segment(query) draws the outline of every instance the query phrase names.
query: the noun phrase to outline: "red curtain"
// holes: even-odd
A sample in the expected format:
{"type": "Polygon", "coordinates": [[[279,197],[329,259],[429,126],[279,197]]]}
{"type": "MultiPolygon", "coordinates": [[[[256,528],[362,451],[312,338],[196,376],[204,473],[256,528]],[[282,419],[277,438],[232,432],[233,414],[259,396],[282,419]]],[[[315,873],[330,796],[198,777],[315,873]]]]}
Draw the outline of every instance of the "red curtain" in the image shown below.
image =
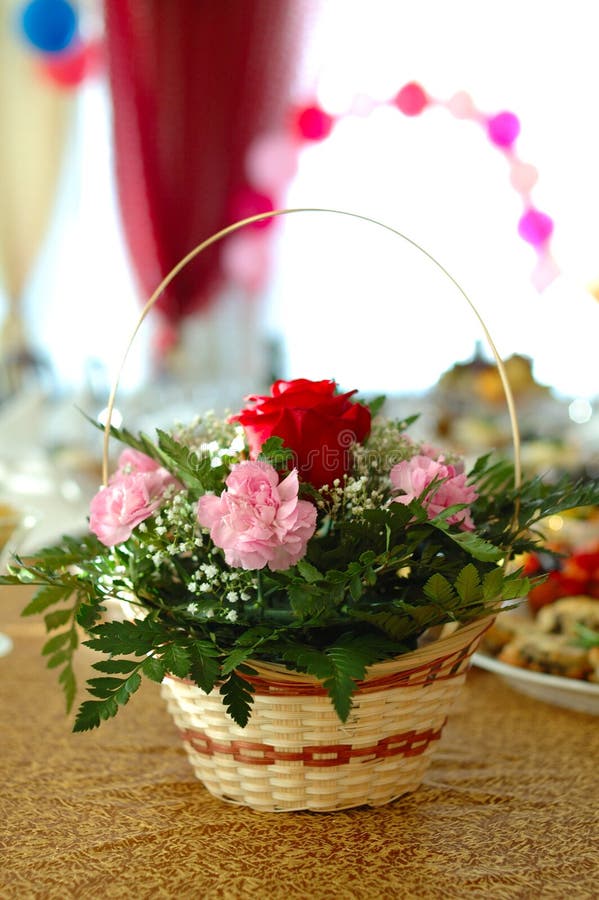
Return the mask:
{"type": "MultiPolygon", "coordinates": [[[[300,23],[297,0],[104,0],[110,85],[112,94],[116,176],[123,224],[130,255],[146,300],[171,268],[197,243],[233,221],[235,196],[245,188],[244,159],[248,146],[257,134],[282,127],[292,77],[300,23]]],[[[218,263],[222,245],[216,245],[182,271],[157,305],[172,325],[207,304],[218,286],[218,263]]]]}

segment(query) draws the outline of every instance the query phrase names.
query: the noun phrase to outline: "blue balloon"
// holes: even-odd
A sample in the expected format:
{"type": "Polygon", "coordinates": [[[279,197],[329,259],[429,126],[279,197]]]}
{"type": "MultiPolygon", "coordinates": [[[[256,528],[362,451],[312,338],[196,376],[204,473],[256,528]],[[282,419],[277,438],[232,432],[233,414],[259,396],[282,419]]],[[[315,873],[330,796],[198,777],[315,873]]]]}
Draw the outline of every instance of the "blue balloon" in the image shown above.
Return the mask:
{"type": "Polygon", "coordinates": [[[76,11],[67,0],[32,0],[23,9],[21,13],[21,27],[28,41],[38,50],[45,53],[59,53],[67,48],[76,36],[78,20],[76,11]]]}

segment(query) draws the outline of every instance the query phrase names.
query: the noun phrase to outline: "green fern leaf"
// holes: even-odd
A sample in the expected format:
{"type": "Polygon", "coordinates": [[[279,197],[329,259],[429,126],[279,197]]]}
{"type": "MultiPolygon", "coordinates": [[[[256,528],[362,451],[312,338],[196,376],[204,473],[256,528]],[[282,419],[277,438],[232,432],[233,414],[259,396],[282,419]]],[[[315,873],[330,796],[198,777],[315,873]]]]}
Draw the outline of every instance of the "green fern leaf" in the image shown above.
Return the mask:
{"type": "Polygon", "coordinates": [[[109,674],[127,674],[134,670],[139,664],[138,662],[133,660],[118,659],[110,658],[112,659],[101,660],[92,664],[93,668],[101,672],[109,674]]]}
{"type": "Polygon", "coordinates": [[[71,634],[70,630],[58,634],[49,639],[44,645],[42,649],[42,655],[50,655],[61,648],[65,643],[70,643],[71,638],[71,634]]]}
{"type": "Polygon", "coordinates": [[[250,657],[254,648],[251,645],[246,647],[239,647],[230,652],[226,657],[222,665],[221,670],[223,675],[226,675],[235,670],[250,657]]]}
{"type": "Polygon", "coordinates": [[[497,562],[503,558],[505,552],[494,545],[471,532],[464,532],[454,533],[447,529],[445,532],[449,538],[476,559],[483,562],[497,562]]]}
{"type": "Polygon", "coordinates": [[[455,582],[455,588],[462,602],[467,605],[482,600],[483,593],[478,572],[475,566],[470,563],[461,570],[458,575],[455,582]]]}
{"type": "Polygon", "coordinates": [[[220,668],[217,659],[210,655],[194,651],[192,655],[192,661],[189,674],[195,683],[207,694],[212,691],[220,675],[220,668]]]}
{"type": "Polygon", "coordinates": [[[83,732],[98,727],[102,721],[107,719],[115,715],[118,709],[118,705],[114,698],[110,698],[102,701],[85,701],[80,705],[73,728],[73,732],[83,732]]]}
{"type": "Polygon", "coordinates": [[[71,662],[69,661],[65,666],[59,675],[58,680],[64,692],[67,713],[70,712],[76,695],[76,680],[71,662]]]}
{"type": "Polygon", "coordinates": [[[496,568],[485,574],[483,581],[483,599],[487,602],[501,597],[504,580],[504,571],[500,568],[496,568]]]}
{"type": "Polygon", "coordinates": [[[42,612],[51,606],[55,605],[69,598],[73,591],[73,586],[61,584],[57,585],[48,584],[41,587],[36,593],[32,600],[26,605],[21,614],[23,616],[27,616],[37,614],[42,612]]]}
{"type": "Polygon", "coordinates": [[[423,591],[426,597],[435,602],[445,607],[452,604],[455,599],[455,591],[448,579],[439,573],[436,573],[430,577],[423,587],[423,591]]]}
{"type": "Polygon", "coordinates": [[[176,676],[183,678],[187,676],[189,672],[191,661],[189,654],[186,649],[171,643],[161,656],[161,659],[166,671],[176,676]]]}
{"type": "Polygon", "coordinates": [[[250,718],[251,708],[253,701],[253,689],[251,685],[234,672],[232,672],[224,683],[220,686],[220,693],[223,697],[223,701],[229,714],[240,727],[245,727],[250,718]]]}
{"type": "Polygon", "coordinates": [[[141,669],[144,675],[154,682],[161,683],[166,673],[165,667],[162,661],[153,656],[149,656],[144,661],[141,669]]]}
{"type": "Polygon", "coordinates": [[[67,623],[72,617],[74,612],[73,608],[67,608],[65,609],[60,609],[47,614],[44,618],[45,625],[48,632],[57,628],[67,623]]]}
{"type": "Polygon", "coordinates": [[[93,678],[88,680],[87,685],[88,692],[93,696],[103,699],[110,697],[124,684],[124,679],[106,676],[107,677],[93,678]]]}

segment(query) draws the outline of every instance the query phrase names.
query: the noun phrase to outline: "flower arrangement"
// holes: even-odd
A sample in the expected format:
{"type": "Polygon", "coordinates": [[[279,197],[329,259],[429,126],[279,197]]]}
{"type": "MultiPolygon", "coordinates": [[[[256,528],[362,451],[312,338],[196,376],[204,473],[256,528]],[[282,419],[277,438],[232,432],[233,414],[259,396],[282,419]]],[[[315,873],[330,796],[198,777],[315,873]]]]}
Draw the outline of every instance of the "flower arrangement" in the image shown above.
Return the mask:
{"type": "Polygon", "coordinates": [[[321,680],[341,721],[348,719],[354,691],[370,665],[413,650],[424,633],[435,626],[476,621],[527,594],[533,583],[515,561],[539,542],[533,527],[544,516],[599,501],[599,486],[581,481],[546,484],[539,476],[517,486],[512,462],[482,456],[467,473],[460,459],[411,438],[406,431],[414,420],[396,421],[382,417],[383,397],[367,404],[329,380],[276,381],[268,396],[252,396],[242,411],[223,420],[209,414],[152,438],[111,427],[111,436],[125,445],[114,473],[91,501],[89,535],[67,538],[25,560],[16,557],[2,583],[34,584],[39,589],[22,614],[43,613],[50,636],[43,649],[50,668],[58,668],[69,710],[77,693],[72,661],[83,629],[87,646],[105,655],[93,665],[99,674],[86,685],[91,696],[80,705],[73,730],[87,731],[116,714],[138,688],[143,676],[159,683],[168,674],[190,680],[207,693],[218,688],[231,717],[243,728],[252,714],[252,660],[273,661],[321,680]],[[121,621],[105,615],[111,599],[128,611],[121,621]]]}

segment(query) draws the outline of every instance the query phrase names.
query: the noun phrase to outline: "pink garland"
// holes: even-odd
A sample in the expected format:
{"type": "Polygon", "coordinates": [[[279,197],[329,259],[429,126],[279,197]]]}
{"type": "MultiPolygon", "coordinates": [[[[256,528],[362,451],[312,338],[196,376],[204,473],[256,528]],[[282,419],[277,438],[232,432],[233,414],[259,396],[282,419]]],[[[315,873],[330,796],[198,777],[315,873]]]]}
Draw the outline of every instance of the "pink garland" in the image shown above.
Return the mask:
{"type": "MultiPolygon", "coordinates": [[[[520,131],[520,121],[513,112],[504,111],[490,115],[477,108],[469,95],[462,90],[447,100],[435,99],[414,81],[404,85],[391,100],[380,102],[364,97],[357,97],[346,115],[367,114],[380,105],[395,106],[404,116],[415,117],[435,106],[443,106],[457,119],[473,121],[481,126],[491,144],[504,155],[509,165],[511,185],[521,197],[523,209],[517,227],[518,233],[536,252],[537,262],[530,278],[540,293],[558,276],[559,270],[551,254],[550,243],[554,225],[550,215],[535,207],[530,194],[538,179],[538,172],[534,166],[520,159],[515,148],[520,131]]],[[[304,146],[327,139],[342,116],[333,116],[314,103],[289,110],[287,129],[281,132],[261,135],[250,147],[245,162],[247,185],[237,198],[233,208],[237,219],[275,209],[281,205],[278,201],[297,169],[299,154],[304,146]]],[[[249,290],[256,290],[263,284],[268,268],[268,229],[273,226],[275,219],[268,219],[256,225],[254,229],[240,232],[231,239],[223,255],[223,265],[226,275],[249,290]]]]}

